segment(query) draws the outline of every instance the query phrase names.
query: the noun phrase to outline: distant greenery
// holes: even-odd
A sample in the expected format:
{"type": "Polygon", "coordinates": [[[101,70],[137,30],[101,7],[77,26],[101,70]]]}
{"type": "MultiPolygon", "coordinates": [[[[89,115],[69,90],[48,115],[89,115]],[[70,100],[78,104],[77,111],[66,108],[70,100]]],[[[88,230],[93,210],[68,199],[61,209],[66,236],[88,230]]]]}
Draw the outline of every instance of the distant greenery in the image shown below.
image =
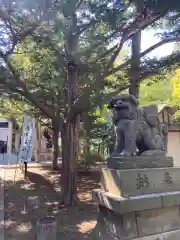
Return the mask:
{"type": "Polygon", "coordinates": [[[177,69],[176,74],[174,76],[171,80],[172,88],[172,92],[171,99],[169,104],[171,105],[169,106],[175,107],[178,109],[177,110],[174,116],[175,119],[180,119],[180,110],[178,110],[179,107],[180,109],[180,69],[177,69]]]}
{"type": "Polygon", "coordinates": [[[152,79],[148,79],[141,84],[140,91],[140,104],[141,106],[154,105],[166,104],[168,105],[171,98],[173,88],[170,76],[169,76],[164,79],[159,81],[158,82],[156,78],[152,79]]]}

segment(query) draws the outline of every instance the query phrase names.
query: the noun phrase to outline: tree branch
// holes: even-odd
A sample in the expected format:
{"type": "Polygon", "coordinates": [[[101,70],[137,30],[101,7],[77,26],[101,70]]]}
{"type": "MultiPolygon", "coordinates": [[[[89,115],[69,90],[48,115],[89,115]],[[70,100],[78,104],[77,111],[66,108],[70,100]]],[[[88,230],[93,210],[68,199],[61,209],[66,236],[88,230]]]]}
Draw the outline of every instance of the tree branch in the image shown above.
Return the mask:
{"type": "Polygon", "coordinates": [[[13,37],[12,48],[6,53],[6,57],[7,56],[13,53],[15,46],[22,41],[28,36],[32,34],[39,25],[39,22],[35,22],[37,23],[33,23],[32,26],[31,26],[25,30],[20,33],[16,35],[15,35],[14,31],[13,34],[11,31],[11,33],[13,37]]]}
{"type": "Polygon", "coordinates": [[[127,85],[121,85],[117,87],[115,91],[108,93],[103,100],[102,104],[103,103],[104,104],[110,101],[112,97],[129,88],[130,84],[125,84],[127,85]]]}
{"type": "Polygon", "coordinates": [[[47,126],[47,127],[52,129],[51,123],[47,122],[49,123],[46,123],[42,120],[44,119],[39,118],[39,120],[42,124],[43,126],[47,126]]]}
{"type": "Polygon", "coordinates": [[[39,101],[35,99],[33,95],[27,90],[26,85],[21,79],[19,74],[9,60],[7,56],[4,56],[0,51],[0,57],[2,57],[7,66],[12,74],[17,84],[16,91],[25,97],[33,104],[39,108],[46,116],[51,117],[52,117],[52,113],[46,109],[46,107],[42,105],[39,101]],[[21,91],[17,88],[20,87],[21,87],[23,91],[21,91]]]}
{"type": "MultiPolygon", "coordinates": [[[[152,51],[161,46],[165,44],[177,41],[180,41],[180,37],[172,37],[174,38],[164,39],[161,41],[160,41],[147,49],[140,54],[140,58],[141,58],[148,54],[152,51]]],[[[133,59],[132,58],[126,61],[126,62],[111,70],[108,74],[110,75],[115,73],[121,70],[132,63],[133,59]]]]}
{"type": "Polygon", "coordinates": [[[8,21],[10,17],[8,12],[7,12],[5,8],[1,7],[0,8],[0,18],[4,21],[8,21]]]}
{"type": "Polygon", "coordinates": [[[79,0],[76,5],[76,10],[78,10],[81,5],[82,4],[84,0],[79,0]]]}
{"type": "Polygon", "coordinates": [[[166,57],[163,59],[158,60],[156,61],[152,61],[152,63],[146,64],[146,66],[141,68],[140,71],[141,71],[140,74],[141,75],[140,80],[141,81],[147,78],[148,77],[152,76],[159,73],[162,69],[167,68],[170,70],[171,70],[180,66],[180,53],[175,53],[168,57],[166,57]]]}
{"type": "MultiPolygon", "coordinates": [[[[128,26],[124,32],[118,47],[114,53],[111,57],[108,64],[107,63],[107,67],[102,74],[101,72],[100,74],[92,83],[89,88],[88,88],[77,98],[72,107],[72,109],[77,106],[77,104],[84,95],[86,95],[87,96],[90,91],[95,87],[96,87],[97,81],[104,81],[104,79],[109,75],[109,68],[113,65],[116,58],[118,54],[121,50],[123,46],[124,42],[131,38],[134,34],[148,25],[152,24],[153,22],[159,18],[159,16],[154,19],[149,18],[149,16],[147,16],[146,19],[139,23],[140,22],[136,21],[132,24],[131,23],[131,28],[133,27],[136,29],[129,29],[129,27],[128,26]]],[[[74,110],[70,110],[70,116],[72,111],[74,110]]]]}
{"type": "MultiPolygon", "coordinates": [[[[102,77],[104,78],[110,75],[109,70],[109,69],[113,64],[117,56],[117,52],[118,54],[121,50],[124,43],[125,42],[131,38],[131,37],[139,31],[142,30],[153,23],[154,22],[158,20],[158,19],[162,17],[162,15],[153,16],[148,15],[143,21],[141,20],[136,20],[132,23],[128,25],[124,30],[123,28],[123,32],[121,40],[119,44],[119,46],[109,61],[108,66],[109,67],[105,69],[104,73],[99,76],[101,79],[102,77]]],[[[98,80],[98,77],[97,78],[98,80]]],[[[95,81],[96,83],[96,80],[95,81]]]]}
{"type": "MultiPolygon", "coordinates": [[[[109,68],[111,68],[120,52],[126,39],[124,38],[126,37],[122,37],[121,41],[120,41],[119,45],[110,59],[110,60],[107,66],[107,70],[108,72],[109,68]]],[[[104,74],[106,75],[106,70],[104,74]]]]}
{"type": "MultiPolygon", "coordinates": [[[[154,17],[147,16],[144,20],[140,22],[136,21],[132,24],[131,25],[131,29],[127,28],[126,29],[119,44],[119,46],[110,59],[106,69],[105,69],[104,73],[100,73],[100,76],[97,76],[97,77],[92,83],[89,88],[88,88],[77,98],[69,112],[69,117],[68,115],[65,121],[66,122],[67,122],[72,118],[73,114],[77,114],[75,112],[76,107],[83,97],[88,95],[88,93],[92,91],[93,87],[95,87],[97,83],[97,81],[104,81],[105,78],[110,75],[109,70],[109,69],[113,64],[117,56],[117,53],[121,50],[124,43],[126,41],[131,38],[134,34],[150,25],[155,21],[156,21],[163,16],[161,15],[159,15],[154,17]]],[[[145,53],[147,54],[147,49],[145,53]]],[[[152,47],[151,50],[152,52],[152,47]]],[[[124,66],[126,66],[125,64],[124,66]]],[[[132,59],[131,60],[132,62],[132,59]]]]}
{"type": "Polygon", "coordinates": [[[62,56],[60,57],[65,57],[65,54],[62,53],[61,50],[55,42],[53,42],[53,40],[48,36],[42,36],[44,37],[40,36],[36,35],[37,34],[32,34],[32,38],[36,41],[42,43],[46,44],[44,45],[48,44],[46,45],[52,49],[50,50],[53,50],[56,54],[62,56]]]}

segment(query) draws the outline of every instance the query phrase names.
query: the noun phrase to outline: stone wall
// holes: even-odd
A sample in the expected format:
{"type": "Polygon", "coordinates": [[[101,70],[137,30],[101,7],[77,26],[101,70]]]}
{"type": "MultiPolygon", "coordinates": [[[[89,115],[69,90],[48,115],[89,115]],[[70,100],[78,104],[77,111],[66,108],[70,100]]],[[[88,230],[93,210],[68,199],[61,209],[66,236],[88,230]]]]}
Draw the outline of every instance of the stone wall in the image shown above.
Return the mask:
{"type": "Polygon", "coordinates": [[[132,239],[137,240],[135,239],[144,240],[180,240],[180,230],[178,230],[180,227],[180,221],[179,206],[170,207],[158,209],[154,209],[146,211],[141,211],[122,214],[115,213],[115,212],[104,207],[100,206],[99,210],[101,214],[98,220],[97,231],[98,236],[99,234],[99,239],[106,240],[127,240],[132,239]]]}

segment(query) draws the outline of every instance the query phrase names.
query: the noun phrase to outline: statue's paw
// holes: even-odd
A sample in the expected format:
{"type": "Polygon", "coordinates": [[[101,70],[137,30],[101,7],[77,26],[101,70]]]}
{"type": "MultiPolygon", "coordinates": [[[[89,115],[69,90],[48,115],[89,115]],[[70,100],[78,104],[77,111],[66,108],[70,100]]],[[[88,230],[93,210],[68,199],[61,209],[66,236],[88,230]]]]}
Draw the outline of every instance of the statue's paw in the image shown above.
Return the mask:
{"type": "Polygon", "coordinates": [[[145,152],[141,153],[141,156],[166,156],[167,152],[166,151],[158,150],[146,150],[148,151],[143,151],[145,152]]]}
{"type": "Polygon", "coordinates": [[[130,155],[132,156],[138,156],[140,154],[137,152],[135,152],[130,155]]]}
{"type": "Polygon", "coordinates": [[[123,152],[119,155],[125,157],[130,157],[131,155],[131,153],[127,152],[123,152]]]}

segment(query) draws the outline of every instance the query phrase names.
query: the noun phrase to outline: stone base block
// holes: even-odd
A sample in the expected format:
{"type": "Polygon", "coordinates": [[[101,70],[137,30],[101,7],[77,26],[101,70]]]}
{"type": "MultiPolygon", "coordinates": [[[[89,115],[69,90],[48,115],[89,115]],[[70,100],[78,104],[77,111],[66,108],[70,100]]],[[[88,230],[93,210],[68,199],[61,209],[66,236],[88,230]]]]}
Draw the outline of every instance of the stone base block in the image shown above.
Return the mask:
{"type": "Polygon", "coordinates": [[[101,182],[102,188],[106,191],[118,196],[126,197],[154,193],[167,192],[176,191],[180,191],[180,168],[164,168],[142,169],[120,170],[109,169],[107,168],[103,168],[101,174],[101,182]]]}
{"type": "MultiPolygon", "coordinates": [[[[133,240],[179,240],[180,238],[180,230],[174,230],[176,231],[163,232],[165,233],[158,234],[154,234],[149,236],[144,237],[132,238],[129,239],[133,240]]],[[[107,229],[103,228],[102,227],[98,222],[96,226],[96,227],[91,234],[88,239],[89,240],[120,240],[123,238],[117,238],[117,237],[113,235],[108,232],[107,233],[107,229]]],[[[128,240],[128,238],[126,238],[124,239],[128,240]]]]}
{"type": "Polygon", "coordinates": [[[127,198],[122,197],[118,197],[110,193],[105,192],[100,189],[98,189],[93,191],[93,199],[98,205],[103,206],[113,211],[121,214],[146,210],[164,208],[168,207],[179,206],[180,204],[180,191],[174,192],[170,192],[154,194],[150,194],[138,196],[135,196],[127,198]]]}
{"type": "Polygon", "coordinates": [[[119,214],[104,207],[100,206],[99,209],[99,216],[97,225],[94,231],[94,235],[93,240],[97,239],[98,240],[180,240],[180,225],[179,206],[164,208],[153,210],[144,211],[128,213],[123,214],[119,214]]]}
{"type": "Polygon", "coordinates": [[[114,157],[108,157],[107,162],[107,167],[110,169],[129,169],[148,168],[158,168],[173,167],[173,157],[165,156],[144,156],[126,157],[122,157],[116,156],[118,157],[112,156],[114,157]]]}

